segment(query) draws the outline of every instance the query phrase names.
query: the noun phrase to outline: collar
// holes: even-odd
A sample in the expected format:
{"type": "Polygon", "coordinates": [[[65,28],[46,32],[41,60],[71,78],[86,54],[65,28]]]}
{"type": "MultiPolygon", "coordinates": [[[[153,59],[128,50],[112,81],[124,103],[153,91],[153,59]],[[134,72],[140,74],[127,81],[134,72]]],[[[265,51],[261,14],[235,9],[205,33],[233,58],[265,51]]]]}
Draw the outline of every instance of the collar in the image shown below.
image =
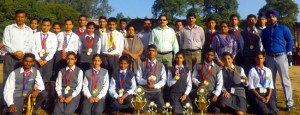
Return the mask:
{"type": "MultiPolygon", "coordinates": [[[[21,29],[26,28],[28,28],[28,25],[27,27],[24,23],[23,26],[21,29]]],[[[19,28],[19,26],[15,23],[13,26],[17,28],[19,28]]]]}
{"type": "Polygon", "coordinates": [[[215,28],[214,30],[207,30],[207,32],[212,32],[212,33],[216,32],[215,28]]]}
{"type": "Polygon", "coordinates": [[[111,31],[109,30],[106,32],[111,33],[109,32],[115,33],[116,30],[111,31]]]}
{"type": "Polygon", "coordinates": [[[101,31],[105,32],[106,30],[106,28],[102,29],[99,29],[99,31],[101,31]]]}
{"type": "MultiPolygon", "coordinates": [[[[178,69],[179,69],[179,65],[176,65],[175,68],[178,69]]],[[[182,64],[181,69],[184,68],[184,64],[183,66],[182,64]]]]}
{"type": "MultiPolygon", "coordinates": [[[[89,36],[87,33],[85,36],[85,38],[89,36]]],[[[93,39],[94,37],[94,32],[92,35],[93,39]]]]}
{"type": "Polygon", "coordinates": [[[263,27],[259,27],[259,29],[265,29],[267,27],[265,26],[263,27]]]}
{"type": "Polygon", "coordinates": [[[147,32],[143,30],[140,32],[145,33],[151,33],[153,31],[151,29],[147,32]]]}
{"type": "Polygon", "coordinates": [[[67,65],[66,70],[71,69],[73,71],[74,71],[76,66],[74,64],[70,69],[67,65]]]}
{"type": "MultiPolygon", "coordinates": [[[[72,34],[72,29],[69,34],[68,35],[68,36],[72,34]]],[[[65,30],[64,33],[65,34],[67,34],[65,30]]]]}
{"type": "MultiPolygon", "coordinates": [[[[23,67],[22,67],[20,71],[20,73],[24,73],[25,71],[23,67]]],[[[33,71],[31,67],[30,71],[32,74],[33,71]]]]}
{"type": "Polygon", "coordinates": [[[157,62],[156,58],[153,62],[150,61],[150,59],[148,59],[148,63],[151,62],[149,63],[157,63],[157,62]]]}
{"type": "MultiPolygon", "coordinates": [[[[80,27],[77,29],[81,31],[81,28],[80,27]]],[[[84,27],[83,30],[86,30],[86,27],[84,27]]]]}
{"type": "Polygon", "coordinates": [[[44,35],[44,34],[48,34],[50,32],[48,31],[44,33],[43,31],[42,31],[39,32],[44,35]]]}
{"type": "MultiPolygon", "coordinates": [[[[265,66],[264,67],[263,65],[262,70],[265,70],[265,66]]],[[[257,67],[256,65],[255,67],[259,69],[258,65],[257,67]]]]}
{"type": "MultiPolygon", "coordinates": [[[[256,27],[255,26],[254,31],[257,33],[258,32],[256,27]]],[[[249,30],[251,30],[248,26],[247,29],[250,33],[251,31],[249,30]]]]}
{"type": "Polygon", "coordinates": [[[34,29],[36,30],[32,30],[35,32],[37,32],[37,29],[34,29]]]}
{"type": "Polygon", "coordinates": [[[94,68],[93,69],[94,71],[99,72],[101,67],[98,68],[100,69],[94,68]]]}
{"type": "MultiPolygon", "coordinates": [[[[233,71],[234,69],[234,65],[232,63],[231,68],[233,71]]],[[[229,70],[227,69],[229,68],[225,67],[226,70],[229,70]]]]}
{"type": "Polygon", "coordinates": [[[188,25],[184,27],[187,29],[191,29],[190,30],[195,28],[196,29],[200,26],[196,25],[195,24],[194,28],[190,28],[188,25]]]}
{"type": "Polygon", "coordinates": [[[236,27],[230,27],[230,30],[237,30],[235,31],[239,30],[239,27],[238,26],[236,27]]]}
{"type": "Polygon", "coordinates": [[[128,31],[124,30],[120,30],[120,32],[126,33],[128,31]]]}
{"type": "MultiPolygon", "coordinates": [[[[215,66],[215,65],[213,60],[211,65],[212,67],[215,66]]],[[[209,64],[205,61],[204,60],[205,65],[207,65],[209,64]]]]}
{"type": "MultiPolygon", "coordinates": [[[[158,29],[163,30],[159,25],[157,28],[158,29]]],[[[169,29],[169,25],[168,27],[167,25],[165,29],[169,29]]]]}
{"type": "Polygon", "coordinates": [[[120,69],[120,73],[124,72],[125,74],[127,71],[127,69],[123,70],[120,69]]]}

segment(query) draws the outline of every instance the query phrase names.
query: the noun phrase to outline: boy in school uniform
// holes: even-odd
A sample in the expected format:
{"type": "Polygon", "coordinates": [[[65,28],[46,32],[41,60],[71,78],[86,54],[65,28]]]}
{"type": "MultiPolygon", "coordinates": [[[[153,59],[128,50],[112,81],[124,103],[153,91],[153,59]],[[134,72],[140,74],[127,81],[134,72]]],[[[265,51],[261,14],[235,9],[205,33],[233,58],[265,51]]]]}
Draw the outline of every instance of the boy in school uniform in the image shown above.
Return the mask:
{"type": "Polygon", "coordinates": [[[250,96],[253,102],[252,104],[253,111],[257,112],[254,114],[277,114],[276,102],[272,98],[272,90],[274,90],[273,82],[272,78],[272,74],[271,70],[263,65],[265,60],[265,53],[263,52],[258,52],[256,55],[255,59],[256,63],[256,66],[251,68],[248,75],[249,79],[249,90],[251,90],[251,94],[250,96]]]}
{"type": "MultiPolygon", "coordinates": [[[[217,73],[222,69],[218,65],[214,63],[215,55],[215,51],[211,48],[210,48],[205,51],[204,56],[205,57],[204,62],[196,64],[194,67],[194,70],[192,75],[192,79],[193,83],[197,86],[197,89],[201,87],[207,88],[208,92],[207,98],[211,100],[212,103],[210,105],[208,109],[209,112],[216,113],[216,114],[220,113],[219,103],[218,102],[218,98],[221,93],[223,85],[223,79],[221,76],[217,76],[217,73]]],[[[195,94],[193,98],[197,98],[196,94],[195,94]]]]}
{"type": "Polygon", "coordinates": [[[74,52],[76,55],[79,49],[79,45],[80,41],[78,35],[71,31],[73,30],[74,24],[72,19],[68,18],[69,19],[66,19],[64,23],[65,25],[65,31],[61,32],[57,35],[57,39],[58,43],[57,47],[57,51],[55,55],[55,59],[53,71],[54,71],[52,80],[53,79],[55,80],[59,71],[63,68],[67,66],[66,56],[68,52],[74,52]]]}
{"type": "Polygon", "coordinates": [[[248,80],[246,76],[243,68],[239,66],[234,65],[232,62],[233,62],[233,58],[232,54],[228,52],[224,52],[222,55],[222,60],[224,64],[224,65],[223,69],[218,72],[217,76],[223,78],[223,82],[222,95],[220,98],[220,105],[223,109],[224,108],[228,107],[235,111],[233,112],[239,115],[243,115],[246,111],[246,96],[244,87],[249,85],[248,82],[248,80]]]}
{"type": "MultiPolygon", "coordinates": [[[[166,83],[166,73],[165,68],[163,64],[157,61],[156,57],[157,53],[157,47],[154,45],[149,45],[148,48],[148,59],[147,59],[139,66],[136,79],[137,79],[137,83],[143,87],[144,87],[145,93],[144,97],[142,98],[146,98],[147,102],[146,106],[147,105],[149,105],[150,101],[154,101],[157,105],[158,111],[161,112],[163,108],[164,102],[163,97],[162,88],[166,83]]],[[[144,107],[144,112],[147,108],[148,107],[144,107]]]]}
{"type": "Polygon", "coordinates": [[[124,48],[124,38],[122,34],[116,30],[117,24],[117,19],[113,17],[112,17],[108,19],[108,28],[109,30],[102,34],[101,37],[101,52],[103,55],[103,64],[104,68],[108,69],[109,75],[110,75],[117,70],[118,66],[119,57],[121,56],[124,48]]]}
{"type": "Polygon", "coordinates": [[[52,24],[53,33],[57,34],[56,35],[61,32],[62,25],[60,25],[62,24],[58,22],[54,22],[53,26],[52,24]]]}
{"type": "Polygon", "coordinates": [[[123,18],[124,19],[120,19],[119,24],[120,24],[119,27],[120,25],[120,30],[119,31],[123,34],[124,38],[127,36],[126,25],[127,27],[127,20],[123,18]]]}
{"type": "Polygon", "coordinates": [[[187,103],[191,103],[191,101],[188,96],[192,88],[192,86],[191,73],[189,69],[183,65],[184,59],[184,54],[181,52],[177,52],[175,57],[175,61],[176,65],[169,71],[168,72],[168,76],[167,83],[170,88],[170,102],[173,108],[173,113],[176,114],[183,114],[183,106],[187,103]]]}
{"type": "Polygon", "coordinates": [[[104,16],[100,16],[98,21],[99,23],[99,30],[98,28],[95,32],[96,35],[100,36],[104,33],[106,33],[107,29],[107,18],[104,16]]]}
{"type": "Polygon", "coordinates": [[[67,54],[67,67],[64,68],[59,71],[58,76],[56,80],[56,87],[55,87],[57,95],[58,95],[58,100],[56,104],[55,103],[54,114],[57,115],[62,115],[60,114],[68,115],[72,115],[77,108],[79,104],[80,98],[80,93],[82,88],[83,74],[82,70],[78,67],[75,64],[77,60],[76,54],[73,52],[71,52],[67,54]]]}
{"type": "Polygon", "coordinates": [[[36,32],[40,32],[38,31],[39,23],[39,19],[37,18],[32,18],[30,21],[30,27],[32,30],[34,35],[36,32]]]}
{"type": "Polygon", "coordinates": [[[86,26],[87,24],[87,16],[85,15],[80,15],[78,20],[79,24],[79,28],[75,31],[76,33],[79,37],[80,38],[85,36],[87,32],[86,26]]]}
{"type": "Polygon", "coordinates": [[[120,70],[114,73],[112,76],[110,83],[109,93],[112,98],[112,103],[110,107],[113,114],[117,114],[119,111],[120,110],[126,109],[132,107],[131,102],[131,101],[134,97],[133,95],[136,88],[136,84],[135,75],[132,71],[131,72],[128,68],[130,62],[130,58],[126,56],[121,56],[119,60],[119,66],[120,70]]]}
{"type": "Polygon", "coordinates": [[[100,36],[99,36],[95,34],[94,33],[96,25],[94,22],[89,22],[87,25],[87,34],[84,36],[80,38],[80,49],[79,47],[80,62],[79,66],[82,70],[84,72],[89,69],[92,68],[92,59],[95,54],[100,54],[101,43],[100,42],[100,36]]]}
{"type": "Polygon", "coordinates": [[[105,69],[100,67],[102,60],[100,54],[95,54],[92,59],[93,59],[93,68],[89,69],[90,70],[85,71],[85,74],[83,83],[83,87],[82,91],[84,95],[83,106],[82,110],[83,110],[81,114],[84,115],[101,115],[105,107],[105,99],[109,86],[109,80],[108,71],[105,69]]]}
{"type": "Polygon", "coordinates": [[[30,94],[32,98],[36,98],[36,101],[34,106],[33,107],[33,113],[31,114],[36,115],[37,113],[38,107],[40,106],[47,96],[47,92],[44,91],[45,87],[40,73],[37,69],[33,67],[35,61],[35,57],[33,54],[29,53],[24,55],[23,60],[23,66],[11,72],[6,82],[4,90],[4,99],[6,103],[9,108],[8,111],[10,115],[20,115],[22,114],[23,106],[27,99],[30,94]]]}

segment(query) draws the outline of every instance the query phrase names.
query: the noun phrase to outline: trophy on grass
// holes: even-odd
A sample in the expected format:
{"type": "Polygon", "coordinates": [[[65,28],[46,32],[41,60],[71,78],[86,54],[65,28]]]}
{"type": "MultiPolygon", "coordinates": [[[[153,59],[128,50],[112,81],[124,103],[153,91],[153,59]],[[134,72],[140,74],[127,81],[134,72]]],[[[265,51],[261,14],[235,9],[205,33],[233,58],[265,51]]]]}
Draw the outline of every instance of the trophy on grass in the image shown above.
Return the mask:
{"type": "Polygon", "coordinates": [[[152,115],[156,115],[157,113],[157,105],[153,102],[155,101],[151,101],[148,107],[148,111],[147,112],[152,115]]]}
{"type": "Polygon", "coordinates": [[[192,115],[193,109],[192,105],[190,103],[186,103],[183,107],[183,114],[186,115],[192,115]]]}
{"type": "Polygon", "coordinates": [[[194,102],[196,106],[201,113],[201,115],[205,115],[203,114],[205,113],[207,109],[210,104],[210,100],[208,99],[206,99],[206,97],[208,94],[208,93],[207,89],[203,88],[200,87],[197,91],[198,98],[196,98],[194,102]]]}
{"type": "Polygon", "coordinates": [[[143,87],[139,86],[134,90],[134,96],[135,94],[136,98],[131,100],[131,103],[134,108],[137,112],[138,115],[139,115],[141,110],[143,110],[144,106],[145,106],[147,101],[146,100],[146,99],[143,100],[142,98],[145,92],[144,91],[143,87]]]}
{"type": "Polygon", "coordinates": [[[165,102],[167,103],[163,106],[162,114],[165,115],[172,115],[172,107],[169,102],[165,102]]]}

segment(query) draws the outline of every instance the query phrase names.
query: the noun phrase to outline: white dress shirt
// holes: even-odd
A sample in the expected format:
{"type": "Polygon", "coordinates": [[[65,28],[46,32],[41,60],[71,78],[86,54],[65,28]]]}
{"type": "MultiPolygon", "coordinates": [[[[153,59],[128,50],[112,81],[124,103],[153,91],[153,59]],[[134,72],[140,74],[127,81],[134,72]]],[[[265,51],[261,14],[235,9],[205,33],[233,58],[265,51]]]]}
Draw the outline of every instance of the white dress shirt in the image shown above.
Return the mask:
{"type": "MultiPolygon", "coordinates": [[[[72,96],[73,98],[77,96],[80,92],[82,90],[83,80],[83,73],[81,69],[78,74],[77,83],[78,83],[75,90],[73,91],[72,96]]],[[[66,76],[62,76],[61,70],[60,72],[59,70],[58,76],[56,80],[56,85],[55,89],[56,91],[58,96],[61,96],[62,94],[62,88],[63,90],[62,85],[62,77],[64,77],[66,76]]],[[[76,66],[74,65],[75,66],[70,67],[72,68],[66,67],[66,71],[70,69],[73,71],[74,71],[76,66]]],[[[76,69],[78,69],[77,67],[76,69]]]]}
{"type": "MultiPolygon", "coordinates": [[[[8,107],[13,104],[14,104],[13,96],[15,88],[15,82],[16,80],[15,75],[15,71],[12,71],[8,77],[4,88],[4,99],[8,106],[8,107]]],[[[41,91],[43,91],[45,89],[44,85],[43,80],[39,71],[37,69],[37,75],[35,79],[35,86],[41,91]]],[[[22,74],[24,73],[24,69],[22,67],[20,73],[22,74]]],[[[32,67],[30,71],[31,72],[33,72],[32,67]]],[[[30,85],[29,87],[31,87],[30,85]]]]}
{"type": "MultiPolygon", "coordinates": [[[[46,53],[48,53],[47,57],[44,59],[47,61],[51,60],[56,52],[57,46],[57,37],[54,33],[50,32],[47,32],[48,36],[46,42],[46,53]]],[[[43,32],[38,32],[34,34],[35,38],[35,43],[33,47],[32,51],[35,56],[36,60],[40,60],[41,59],[41,55],[39,55],[42,49],[42,45],[41,40],[43,40],[45,35],[43,35],[43,32]]]]}
{"type": "Polygon", "coordinates": [[[3,37],[3,43],[5,51],[10,52],[8,53],[13,53],[17,51],[21,51],[24,53],[30,53],[32,52],[32,48],[34,44],[34,36],[31,28],[25,25],[21,28],[19,28],[17,24],[13,24],[6,26],[4,30],[3,37]]]}
{"type": "MultiPolygon", "coordinates": [[[[117,98],[122,96],[120,95],[116,92],[116,85],[118,85],[113,77],[112,76],[110,83],[109,93],[113,98],[117,99],[117,98]]],[[[130,89],[126,92],[130,95],[133,95],[134,93],[134,91],[136,88],[137,87],[136,84],[135,76],[133,76],[131,80],[131,84],[130,89]]],[[[120,73],[124,72],[125,74],[127,71],[127,69],[123,70],[120,70],[120,73]]],[[[124,81],[126,78],[125,76],[124,81]]]]}
{"type": "MultiPolygon", "coordinates": [[[[160,74],[161,79],[158,83],[154,84],[154,88],[157,89],[159,89],[163,87],[166,83],[166,74],[165,69],[166,68],[162,67],[161,74],[161,76],[160,74]]],[[[139,65],[137,73],[137,78],[136,76],[137,82],[139,85],[147,85],[147,81],[149,80],[143,78],[143,76],[142,76],[144,71],[142,70],[141,65],[139,65]]],[[[155,66],[156,63],[158,63],[156,59],[152,62],[149,60],[145,63],[149,63],[150,61],[151,65],[151,66],[155,66]]]]}
{"type": "MultiPolygon", "coordinates": [[[[247,76],[245,75],[244,69],[241,67],[241,73],[239,73],[240,74],[240,76],[243,76],[247,78],[247,76]]],[[[223,70],[221,70],[218,72],[217,77],[222,77],[223,78],[223,73],[222,72],[223,70]]],[[[234,70],[235,66],[233,64],[231,65],[231,69],[234,70]]],[[[248,86],[249,85],[249,82],[247,84],[244,84],[245,86],[248,86]]],[[[223,90],[226,90],[225,87],[222,88],[222,92],[223,90]]],[[[228,70],[226,66],[225,69],[228,70]]],[[[235,73],[236,74],[236,73],[235,73]]],[[[223,85],[224,86],[224,85],[223,85]]]]}
{"type": "MultiPolygon", "coordinates": [[[[187,84],[186,89],[184,94],[188,95],[190,92],[192,88],[191,73],[191,71],[189,71],[187,75],[187,84]]],[[[169,87],[170,87],[176,83],[178,81],[174,79],[176,78],[172,75],[171,71],[168,71],[168,76],[167,83],[169,87]]],[[[175,69],[179,69],[178,65],[174,66],[177,68],[175,69]]],[[[181,69],[185,67],[183,66],[182,64],[181,69]]]]}
{"type": "MultiPolygon", "coordinates": [[[[252,67],[249,72],[248,76],[249,80],[248,78],[249,82],[249,89],[253,89],[262,87],[262,85],[260,83],[260,78],[259,74],[255,68],[256,67],[252,67]]],[[[274,89],[273,81],[272,76],[273,78],[272,73],[272,71],[268,68],[263,66],[261,73],[262,71],[262,75],[266,74],[266,83],[264,88],[274,89]],[[267,73],[264,73],[265,72],[267,73]]]]}
{"type": "MultiPolygon", "coordinates": [[[[216,78],[217,76],[216,83],[216,87],[214,91],[211,92],[217,96],[219,96],[221,93],[223,85],[223,78],[222,76],[218,76],[217,74],[216,78]]],[[[198,77],[200,76],[198,75],[202,73],[198,73],[202,71],[197,71],[195,67],[192,75],[192,79],[193,83],[197,86],[199,86],[200,82],[201,83],[197,78],[198,77]]],[[[213,61],[212,64],[211,63],[210,68],[213,68],[211,67],[215,66],[215,64],[213,61]]],[[[204,61],[206,67],[208,64],[205,60],[205,63],[204,61]]]]}
{"type": "MultiPolygon", "coordinates": [[[[106,96],[109,86],[109,80],[108,73],[106,73],[105,76],[101,76],[99,77],[104,77],[104,83],[102,87],[101,85],[102,89],[102,91],[101,89],[98,96],[96,96],[100,99],[101,99],[106,96]]],[[[83,84],[82,91],[84,95],[84,96],[88,98],[92,96],[90,91],[88,87],[89,84],[93,84],[89,81],[88,80],[86,77],[88,76],[85,76],[84,79],[83,84]]],[[[97,71],[97,75],[99,71],[96,69],[94,67],[92,71],[96,70],[97,71]]]]}
{"type": "MultiPolygon", "coordinates": [[[[65,50],[67,52],[71,51],[77,54],[77,53],[79,49],[79,42],[80,42],[79,38],[77,34],[73,32],[70,32],[67,36],[67,42],[68,44],[65,50]]],[[[57,38],[58,44],[57,51],[59,51],[63,50],[64,39],[66,32],[61,32],[57,34],[57,38]]]]}
{"type": "MultiPolygon", "coordinates": [[[[96,51],[97,54],[100,54],[101,50],[101,39],[100,37],[97,43],[94,42],[93,44],[97,44],[97,48],[98,48],[96,51]]],[[[79,47],[78,51],[79,49],[79,54],[81,54],[82,46],[82,44],[86,44],[86,42],[82,43],[80,39],[79,41],[79,47]]],[[[94,32],[91,36],[92,38],[88,38],[91,39],[93,38],[95,39],[97,38],[94,38],[95,37],[94,32]]],[[[86,41],[86,37],[87,37],[90,35],[86,34],[83,41],[86,41]]],[[[94,52],[94,51],[93,50],[93,52],[94,52]]]]}
{"type": "Polygon", "coordinates": [[[107,54],[119,54],[119,56],[121,56],[124,48],[124,38],[122,34],[122,33],[119,32],[115,30],[111,32],[113,33],[112,34],[114,38],[114,44],[116,48],[116,49],[110,52],[108,52],[109,47],[108,44],[109,39],[110,41],[109,35],[110,37],[110,32],[112,31],[108,31],[102,34],[101,37],[101,47],[102,53],[107,54]]]}

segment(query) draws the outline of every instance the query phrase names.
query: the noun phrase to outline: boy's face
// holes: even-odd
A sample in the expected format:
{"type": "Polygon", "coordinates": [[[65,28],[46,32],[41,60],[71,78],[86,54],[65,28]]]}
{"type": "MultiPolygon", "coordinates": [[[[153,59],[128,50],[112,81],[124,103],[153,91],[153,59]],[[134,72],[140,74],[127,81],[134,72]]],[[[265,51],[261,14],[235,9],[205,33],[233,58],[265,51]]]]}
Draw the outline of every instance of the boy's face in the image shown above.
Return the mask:
{"type": "Polygon", "coordinates": [[[157,50],[153,48],[149,48],[148,50],[148,54],[149,58],[155,58],[157,54],[157,50]]]}
{"type": "Polygon", "coordinates": [[[258,23],[261,25],[265,26],[267,22],[267,19],[265,17],[261,17],[258,19],[258,23]]]}
{"type": "Polygon", "coordinates": [[[230,21],[232,26],[238,26],[239,22],[239,21],[238,17],[232,17],[230,21]]]}
{"type": "Polygon", "coordinates": [[[196,18],[193,16],[189,16],[187,19],[188,24],[190,25],[194,25],[196,22],[196,18]]]}
{"type": "Polygon", "coordinates": [[[206,61],[209,62],[213,61],[215,57],[214,52],[207,52],[205,56],[206,61]]]}
{"type": "Polygon", "coordinates": [[[30,57],[28,57],[24,59],[23,62],[24,69],[30,69],[34,64],[34,59],[30,57]]]}
{"type": "Polygon", "coordinates": [[[175,27],[176,25],[176,30],[179,31],[183,28],[183,26],[182,22],[180,22],[176,23],[175,27]]]}
{"type": "Polygon", "coordinates": [[[216,24],[215,20],[209,20],[211,21],[207,22],[207,28],[211,30],[214,30],[216,26],[216,24]]]}
{"type": "Polygon", "coordinates": [[[125,29],[127,25],[127,23],[123,21],[121,22],[120,23],[120,27],[121,29],[125,29]]]}
{"type": "Polygon", "coordinates": [[[123,60],[119,62],[120,69],[123,70],[127,69],[128,65],[129,65],[126,60],[123,60]]]}
{"type": "Polygon", "coordinates": [[[18,13],[15,17],[15,18],[17,25],[22,25],[26,22],[27,18],[25,14],[26,13],[18,13]]]}
{"type": "Polygon", "coordinates": [[[44,32],[48,32],[49,31],[51,27],[51,23],[48,21],[44,21],[42,24],[42,31],[44,32]]]}
{"type": "Polygon", "coordinates": [[[72,30],[74,25],[73,25],[72,21],[66,21],[65,24],[65,30],[67,31],[71,31],[72,30]]]}
{"type": "Polygon", "coordinates": [[[87,31],[89,35],[92,35],[94,33],[95,29],[94,25],[90,25],[89,27],[88,25],[87,31]]]}
{"type": "Polygon", "coordinates": [[[259,55],[255,57],[256,64],[259,65],[264,63],[265,59],[266,58],[262,55],[259,55]]]}
{"type": "Polygon", "coordinates": [[[99,23],[100,28],[106,28],[107,22],[105,19],[101,19],[100,18],[99,23]]]}
{"type": "Polygon", "coordinates": [[[128,35],[133,36],[135,35],[135,31],[133,27],[129,27],[128,32],[127,31],[128,35]]]}
{"type": "Polygon", "coordinates": [[[175,59],[176,64],[182,64],[184,60],[184,59],[183,55],[180,54],[176,56],[175,59]]]}
{"type": "Polygon", "coordinates": [[[102,62],[101,58],[97,56],[97,57],[94,58],[93,63],[95,68],[101,67],[100,66],[102,62]]]}
{"type": "Polygon", "coordinates": [[[252,26],[251,27],[256,25],[257,21],[257,19],[253,17],[247,19],[248,26],[252,26]]]}
{"type": "Polygon", "coordinates": [[[115,30],[117,25],[116,22],[109,22],[109,23],[108,27],[110,31],[111,31],[115,30]]]}
{"type": "Polygon", "coordinates": [[[224,65],[228,67],[232,65],[232,63],[233,59],[229,56],[227,54],[224,58],[223,56],[223,61],[224,65]]]}
{"type": "Polygon", "coordinates": [[[58,33],[61,32],[61,27],[58,25],[54,25],[53,27],[53,31],[54,33],[58,33]]]}
{"type": "Polygon", "coordinates": [[[277,17],[274,15],[272,14],[267,18],[269,23],[272,24],[278,23],[277,22],[277,17]]]}
{"type": "Polygon", "coordinates": [[[37,29],[39,25],[37,20],[32,20],[30,24],[31,29],[33,30],[37,29]]]}
{"type": "Polygon", "coordinates": [[[72,66],[75,65],[75,64],[77,60],[74,55],[68,55],[67,60],[66,58],[68,66],[72,66]]]}
{"type": "Polygon", "coordinates": [[[80,28],[81,27],[85,27],[87,24],[87,18],[85,17],[80,17],[78,21],[79,21],[80,28]]]}

